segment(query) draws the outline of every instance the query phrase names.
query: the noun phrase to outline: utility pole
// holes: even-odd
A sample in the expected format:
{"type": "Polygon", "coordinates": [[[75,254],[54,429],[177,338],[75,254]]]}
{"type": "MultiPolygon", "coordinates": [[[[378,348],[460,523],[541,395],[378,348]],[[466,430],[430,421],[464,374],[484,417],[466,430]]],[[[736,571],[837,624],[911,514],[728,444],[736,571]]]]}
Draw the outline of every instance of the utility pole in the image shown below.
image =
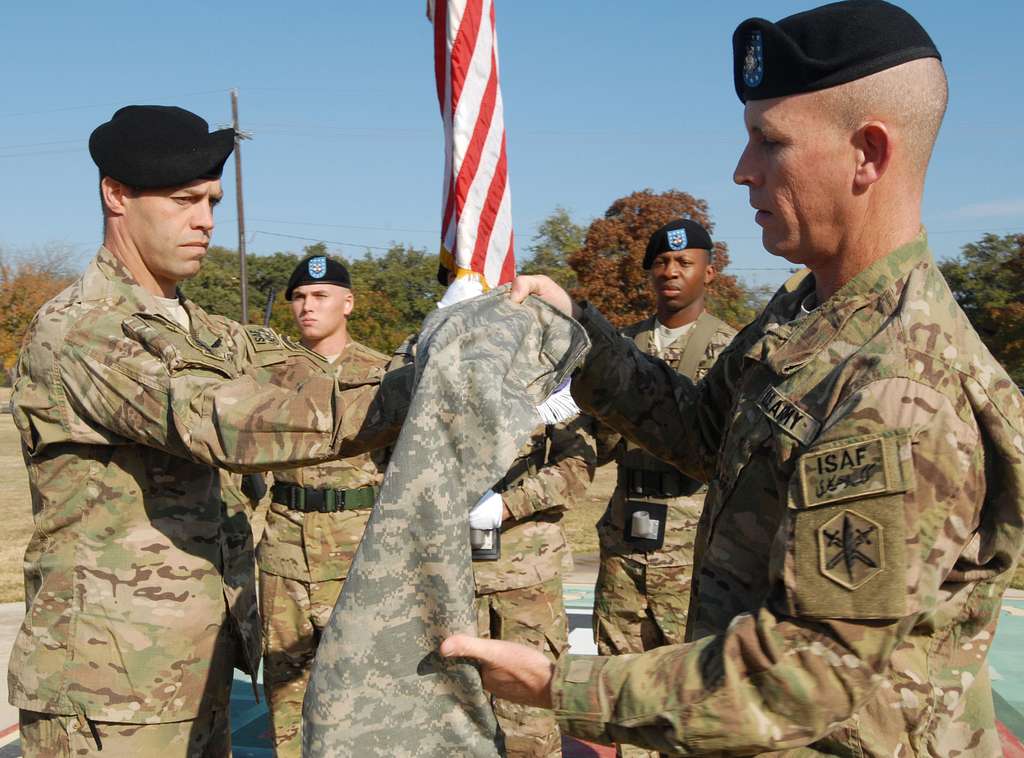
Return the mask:
{"type": "Polygon", "coordinates": [[[241,158],[241,141],[249,137],[239,129],[238,108],[238,92],[234,87],[231,91],[232,120],[234,132],[234,151],[236,190],[237,216],[239,262],[241,297],[241,324],[248,324],[248,290],[244,209],[241,158]]]}

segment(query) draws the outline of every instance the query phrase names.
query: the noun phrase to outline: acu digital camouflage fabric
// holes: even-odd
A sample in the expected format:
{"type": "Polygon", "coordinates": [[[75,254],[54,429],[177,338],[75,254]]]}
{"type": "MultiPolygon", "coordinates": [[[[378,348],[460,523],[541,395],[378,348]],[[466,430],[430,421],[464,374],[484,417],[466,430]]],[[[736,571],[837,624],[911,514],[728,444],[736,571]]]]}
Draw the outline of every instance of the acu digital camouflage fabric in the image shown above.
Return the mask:
{"type": "MultiPolygon", "coordinates": [[[[589,418],[581,417],[563,423],[538,427],[517,453],[508,471],[493,488],[513,516],[502,522],[500,558],[472,563],[476,592],[479,636],[533,645],[554,660],[568,647],[568,619],[564,607],[561,574],[572,567],[571,553],[560,523],[565,511],[583,497],[594,475],[596,452],[589,418]]],[[[494,708],[510,758],[554,757],[561,754],[561,737],[554,716],[547,709],[533,708],[494,699],[494,708]]],[[[402,365],[413,360],[417,336],[412,336],[397,351],[392,365],[402,365]]]]}
{"type": "MultiPolygon", "coordinates": [[[[595,641],[600,655],[638,653],[668,644],[684,642],[694,560],[694,540],[707,489],[605,425],[598,424],[597,439],[600,462],[616,461],[619,479],[599,524],[600,564],[595,590],[593,622],[595,641]],[[627,500],[665,504],[667,512],[663,546],[653,551],[639,550],[624,539],[627,500]],[[641,488],[652,481],[673,484],[693,494],[665,497],[630,490],[630,482],[641,488]]],[[[678,372],[685,352],[692,338],[702,338],[697,328],[702,319],[709,322],[710,333],[691,379],[701,380],[737,332],[705,311],[684,334],[659,352],[654,336],[656,321],[654,315],[625,328],[622,333],[646,354],[658,357],[678,372]]],[[[656,755],[649,751],[632,746],[618,746],[619,755],[630,758],[656,755]]]]}
{"type": "Polygon", "coordinates": [[[345,384],[325,375],[295,382],[311,358],[285,345],[273,331],[210,317],[189,301],[183,301],[192,325],[187,331],[162,314],[158,301],[137,285],[115,256],[103,247],[82,277],[38,311],[21,351],[12,401],[29,475],[35,530],[25,554],[27,614],[13,647],[9,672],[10,703],[28,711],[77,716],[100,722],[154,723],[187,720],[227,706],[233,664],[255,672],[260,640],[254,604],[252,541],[245,512],[247,499],[219,469],[242,472],[309,463],[387,445],[395,438],[408,403],[411,374],[397,374],[383,385],[379,381],[345,384]]]}
{"type": "MultiPolygon", "coordinates": [[[[301,752],[301,708],[319,639],[335,604],[373,506],[327,513],[313,511],[305,513],[278,502],[271,503],[258,553],[265,647],[263,677],[277,756],[299,756],[301,752]]],[[[274,482],[322,489],[351,490],[380,485],[387,457],[385,449],[359,456],[274,472],[274,482]]],[[[321,371],[336,377],[343,383],[381,380],[389,358],[351,339],[333,363],[309,364],[309,372],[321,371]]]]}
{"type": "Polygon", "coordinates": [[[626,342],[590,307],[581,318],[595,344],[573,386],[579,404],[654,453],[711,484],[697,539],[697,575],[687,643],[620,658],[565,656],[557,667],[552,695],[562,728],[583,738],[632,743],[679,755],[745,755],[757,753],[847,756],[1000,756],[986,656],[995,632],[1001,597],[1021,551],[1024,489],[1024,409],[1020,392],[985,348],[954,300],[932,258],[923,234],[867,268],[811,313],[801,317],[800,303],[814,290],[813,276],[795,276],[724,352],[703,381],[695,385],[626,342]]]}
{"type": "Polygon", "coordinates": [[[441,642],[454,632],[473,633],[477,622],[467,514],[483,492],[501,478],[539,421],[535,408],[574,367],[588,344],[579,326],[536,299],[513,305],[505,288],[436,312],[427,319],[418,344],[416,394],[386,473],[381,494],[318,653],[304,707],[303,738],[305,756],[493,756],[503,753],[502,738],[476,668],[468,663],[442,660],[437,652],[441,642]]]}

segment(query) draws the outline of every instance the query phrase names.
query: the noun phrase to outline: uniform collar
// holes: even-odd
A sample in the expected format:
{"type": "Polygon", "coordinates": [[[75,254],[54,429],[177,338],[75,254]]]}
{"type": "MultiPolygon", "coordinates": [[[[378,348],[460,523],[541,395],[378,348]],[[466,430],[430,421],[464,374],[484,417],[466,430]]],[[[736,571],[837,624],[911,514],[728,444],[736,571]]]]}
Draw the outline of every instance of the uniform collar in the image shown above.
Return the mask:
{"type": "Polygon", "coordinates": [[[921,265],[934,265],[923,228],[914,240],[897,248],[858,274],[812,312],[799,318],[801,302],[815,289],[814,275],[806,269],[790,279],[767,307],[762,317],[763,337],[754,343],[746,355],[765,364],[780,376],[793,373],[827,347],[856,312],[866,307],[872,307],[886,315],[892,313],[899,303],[896,296],[912,270],[921,265]]]}
{"type": "MultiPolygon", "coordinates": [[[[139,312],[165,315],[164,309],[153,295],[138,284],[124,264],[106,246],[101,246],[84,277],[85,299],[111,298],[119,302],[125,310],[135,313],[139,312]]],[[[223,330],[216,328],[209,316],[204,310],[183,295],[179,289],[176,294],[188,314],[193,335],[206,345],[218,345],[223,330]]]]}

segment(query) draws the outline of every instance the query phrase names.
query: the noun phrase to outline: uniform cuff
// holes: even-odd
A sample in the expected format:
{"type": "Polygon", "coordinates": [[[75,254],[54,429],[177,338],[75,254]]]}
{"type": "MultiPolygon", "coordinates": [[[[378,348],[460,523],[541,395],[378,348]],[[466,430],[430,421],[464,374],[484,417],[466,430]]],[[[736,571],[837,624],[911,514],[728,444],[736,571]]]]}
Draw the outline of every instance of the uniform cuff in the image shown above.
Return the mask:
{"type": "Polygon", "coordinates": [[[559,725],[564,733],[592,741],[612,744],[605,730],[610,714],[610,709],[602,688],[601,672],[610,659],[606,657],[577,655],[564,655],[557,662],[551,686],[552,706],[559,725]]]}
{"type": "Polygon", "coordinates": [[[513,491],[519,487],[511,491],[501,493],[504,505],[507,506],[510,512],[517,521],[531,516],[536,512],[529,498],[523,493],[513,491]]]}

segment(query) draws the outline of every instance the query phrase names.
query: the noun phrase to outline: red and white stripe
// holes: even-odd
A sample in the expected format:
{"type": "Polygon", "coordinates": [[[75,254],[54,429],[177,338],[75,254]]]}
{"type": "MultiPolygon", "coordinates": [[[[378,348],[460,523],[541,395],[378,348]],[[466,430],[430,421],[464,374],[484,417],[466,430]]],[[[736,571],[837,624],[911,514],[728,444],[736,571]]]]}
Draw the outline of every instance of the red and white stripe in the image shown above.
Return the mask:
{"type": "Polygon", "coordinates": [[[477,274],[485,289],[510,281],[515,274],[510,194],[507,172],[506,140],[499,78],[498,53],[493,0],[428,0],[427,14],[433,23],[436,85],[444,127],[446,152],[441,243],[441,263],[460,277],[477,274]]]}

